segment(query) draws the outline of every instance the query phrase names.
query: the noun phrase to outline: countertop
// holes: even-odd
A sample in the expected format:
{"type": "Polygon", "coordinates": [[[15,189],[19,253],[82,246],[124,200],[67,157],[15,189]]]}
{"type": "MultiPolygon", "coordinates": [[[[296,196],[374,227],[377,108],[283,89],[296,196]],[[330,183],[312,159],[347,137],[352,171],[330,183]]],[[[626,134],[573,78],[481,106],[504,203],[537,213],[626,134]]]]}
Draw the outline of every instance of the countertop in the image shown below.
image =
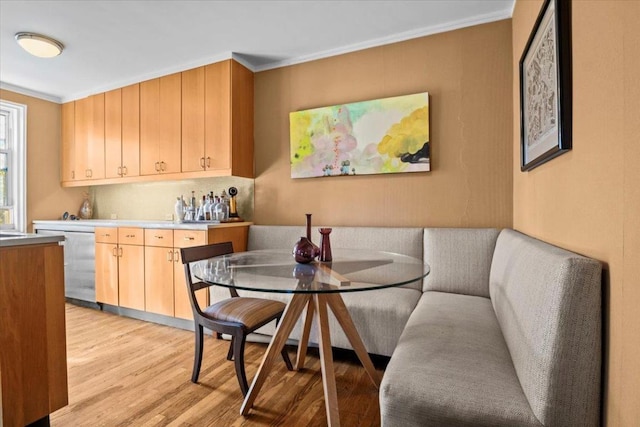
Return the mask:
{"type": "Polygon", "coordinates": [[[0,248],[19,246],[41,244],[61,242],[65,240],[64,236],[60,235],[41,235],[28,233],[6,232],[0,231],[0,248]]]}
{"type": "Polygon", "coordinates": [[[126,220],[107,220],[92,219],[88,220],[33,220],[34,229],[65,231],[94,232],[96,227],[134,227],[143,228],[166,229],[205,230],[213,228],[224,228],[244,226],[248,226],[252,224],[251,222],[234,222],[222,223],[201,221],[201,222],[178,223],[171,221],[126,220]]]}

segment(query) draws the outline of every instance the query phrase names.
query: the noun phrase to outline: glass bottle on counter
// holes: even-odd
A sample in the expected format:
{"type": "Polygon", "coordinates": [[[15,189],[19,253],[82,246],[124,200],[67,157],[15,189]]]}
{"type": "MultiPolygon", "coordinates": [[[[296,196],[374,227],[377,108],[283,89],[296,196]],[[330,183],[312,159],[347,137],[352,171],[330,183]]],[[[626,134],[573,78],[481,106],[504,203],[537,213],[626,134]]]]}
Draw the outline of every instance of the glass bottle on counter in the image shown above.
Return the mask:
{"type": "Polygon", "coordinates": [[[228,205],[218,198],[216,203],[213,208],[214,218],[212,218],[221,222],[226,221],[228,218],[229,213],[229,209],[228,205]]]}
{"type": "Polygon", "coordinates": [[[184,212],[183,201],[181,197],[177,197],[177,201],[176,201],[174,209],[175,211],[175,221],[179,223],[183,221],[184,217],[184,212]]]}

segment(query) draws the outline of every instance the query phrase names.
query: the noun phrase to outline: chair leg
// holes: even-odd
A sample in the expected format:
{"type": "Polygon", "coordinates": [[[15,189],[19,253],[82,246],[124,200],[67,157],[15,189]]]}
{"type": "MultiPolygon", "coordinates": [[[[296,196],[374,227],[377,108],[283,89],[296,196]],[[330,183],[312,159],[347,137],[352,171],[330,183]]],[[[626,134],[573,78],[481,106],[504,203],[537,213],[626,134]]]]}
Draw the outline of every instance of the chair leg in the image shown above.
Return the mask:
{"type": "MultiPolygon", "coordinates": [[[[291,371],[293,370],[293,366],[289,357],[288,353],[286,349],[286,344],[282,349],[281,354],[287,368],[287,370],[291,371]]],[[[276,319],[276,328],[281,318],[279,315],[276,319]]]]}
{"type": "Polygon", "coordinates": [[[291,371],[293,370],[293,366],[286,349],[286,345],[282,347],[281,354],[287,368],[287,370],[291,371]]]}
{"type": "Polygon", "coordinates": [[[245,372],[244,359],[244,350],[246,337],[243,333],[242,335],[234,337],[234,359],[236,372],[241,391],[244,397],[247,395],[248,389],[248,385],[245,372]]]}
{"type": "Polygon", "coordinates": [[[203,352],[203,325],[197,324],[195,328],[195,349],[193,370],[192,377],[191,381],[197,384],[200,371],[203,352]]]}
{"type": "Polygon", "coordinates": [[[233,336],[232,335],[231,339],[227,355],[227,360],[231,361],[232,359],[233,361],[234,347],[235,337],[233,336]]]}

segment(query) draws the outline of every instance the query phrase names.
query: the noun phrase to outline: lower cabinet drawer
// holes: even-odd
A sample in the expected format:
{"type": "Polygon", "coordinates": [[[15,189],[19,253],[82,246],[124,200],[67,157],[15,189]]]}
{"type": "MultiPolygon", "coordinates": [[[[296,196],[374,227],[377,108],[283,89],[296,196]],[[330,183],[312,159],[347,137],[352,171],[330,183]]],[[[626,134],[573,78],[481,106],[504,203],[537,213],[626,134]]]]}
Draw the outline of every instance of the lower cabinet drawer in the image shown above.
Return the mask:
{"type": "Polygon", "coordinates": [[[207,232],[200,230],[174,230],[174,247],[178,248],[182,248],[195,246],[206,245],[207,232]]]}
{"type": "Polygon", "coordinates": [[[145,246],[166,247],[173,247],[173,230],[169,229],[145,229],[144,234],[145,246]]]}

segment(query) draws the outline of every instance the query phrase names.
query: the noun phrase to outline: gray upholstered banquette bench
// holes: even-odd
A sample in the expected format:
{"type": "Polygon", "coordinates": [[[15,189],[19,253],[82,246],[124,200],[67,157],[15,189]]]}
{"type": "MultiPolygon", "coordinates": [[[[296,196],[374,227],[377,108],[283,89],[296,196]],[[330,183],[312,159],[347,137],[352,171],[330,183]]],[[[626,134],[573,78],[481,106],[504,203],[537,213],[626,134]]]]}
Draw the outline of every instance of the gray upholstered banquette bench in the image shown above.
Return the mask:
{"type": "MultiPolygon", "coordinates": [[[[400,287],[366,292],[344,293],[343,298],[369,353],[392,356],[384,374],[380,392],[382,426],[592,426],[599,425],[601,357],[601,263],[508,229],[334,227],[331,236],[332,248],[377,249],[422,258],[431,266],[431,273],[422,281],[400,287]]],[[[250,226],[248,249],[289,249],[304,232],[303,226],[250,226]]],[[[351,348],[335,318],[330,318],[331,340],[334,347],[351,348]]],[[[227,296],[227,291],[212,287],[213,301],[227,296]]],[[[288,295],[261,293],[262,297],[288,300],[288,295]]],[[[300,338],[300,323],[292,332],[291,339],[300,338]]],[[[273,334],[273,326],[267,326],[258,332],[273,334]]],[[[311,343],[316,336],[312,329],[311,343]]]]}

